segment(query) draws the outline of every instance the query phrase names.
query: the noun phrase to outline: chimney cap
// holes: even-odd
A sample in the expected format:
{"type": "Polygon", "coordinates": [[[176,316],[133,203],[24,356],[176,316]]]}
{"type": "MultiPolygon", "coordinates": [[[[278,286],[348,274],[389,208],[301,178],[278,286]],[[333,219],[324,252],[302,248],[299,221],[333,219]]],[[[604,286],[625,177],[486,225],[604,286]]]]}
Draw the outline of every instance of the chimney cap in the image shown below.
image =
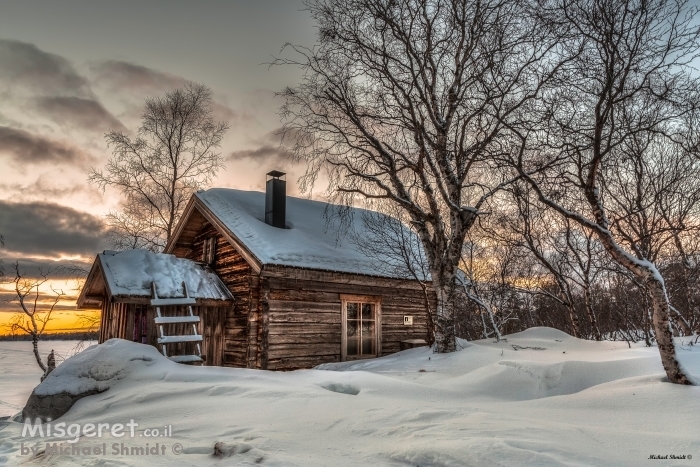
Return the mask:
{"type": "Polygon", "coordinates": [[[287,174],[281,171],[273,170],[269,172],[265,175],[275,178],[278,178],[287,174]]]}

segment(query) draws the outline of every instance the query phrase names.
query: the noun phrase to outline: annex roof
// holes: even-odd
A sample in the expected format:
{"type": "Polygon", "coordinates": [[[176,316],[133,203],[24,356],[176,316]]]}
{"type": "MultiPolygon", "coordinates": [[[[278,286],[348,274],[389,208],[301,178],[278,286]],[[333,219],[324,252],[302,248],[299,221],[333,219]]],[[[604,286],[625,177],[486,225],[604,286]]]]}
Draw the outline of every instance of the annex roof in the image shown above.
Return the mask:
{"type": "Polygon", "coordinates": [[[169,254],[151,252],[147,250],[137,249],[119,252],[108,251],[98,254],[78,300],[78,307],[95,306],[97,301],[95,297],[104,292],[108,298],[138,297],[147,298],[151,297],[151,285],[154,281],[159,298],[184,297],[183,282],[187,284],[189,297],[201,300],[233,300],[231,294],[216,274],[205,265],[169,254]]]}

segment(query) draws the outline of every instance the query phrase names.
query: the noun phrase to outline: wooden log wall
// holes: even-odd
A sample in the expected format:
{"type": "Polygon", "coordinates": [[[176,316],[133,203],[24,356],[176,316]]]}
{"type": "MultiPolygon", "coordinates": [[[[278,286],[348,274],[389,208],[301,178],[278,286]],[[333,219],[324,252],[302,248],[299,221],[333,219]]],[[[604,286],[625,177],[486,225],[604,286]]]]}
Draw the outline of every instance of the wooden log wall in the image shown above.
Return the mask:
{"type": "MultiPolygon", "coordinates": [[[[155,312],[154,307],[141,304],[127,303],[113,303],[102,307],[107,310],[100,333],[100,343],[112,338],[119,338],[131,341],[134,339],[135,315],[137,308],[146,310],[147,344],[155,347],[162,353],[161,347],[157,342],[159,335],[158,327],[154,324],[155,312]]],[[[206,365],[215,366],[222,366],[224,353],[224,329],[228,307],[200,306],[192,306],[193,314],[200,316],[201,321],[197,325],[197,330],[204,338],[200,348],[206,365]]],[[[192,334],[192,324],[177,323],[164,325],[164,331],[167,336],[192,334]]],[[[168,344],[168,355],[195,354],[195,344],[191,343],[168,344]]],[[[190,314],[186,306],[161,307],[161,313],[165,316],[184,316],[190,314]]]]}
{"type": "Polygon", "coordinates": [[[98,343],[102,343],[106,341],[107,337],[109,317],[109,304],[105,297],[103,298],[101,304],[100,325],[99,332],[99,336],[98,343]]]}
{"type": "Polygon", "coordinates": [[[261,359],[260,348],[258,344],[262,330],[260,324],[261,307],[260,298],[260,280],[259,276],[251,274],[249,277],[249,310],[247,324],[246,364],[247,368],[261,368],[261,359]]]}
{"type": "MultiPolygon", "coordinates": [[[[196,324],[198,333],[203,336],[203,340],[200,344],[201,352],[205,366],[223,366],[224,328],[227,308],[210,306],[192,306],[193,314],[200,317],[200,322],[196,324]]],[[[191,343],[167,344],[167,351],[169,356],[176,355],[192,355],[196,353],[196,343],[191,343]]],[[[163,330],[166,336],[185,335],[193,334],[192,324],[181,323],[163,325],[163,330]]],[[[161,315],[166,316],[185,316],[190,315],[187,306],[170,306],[161,308],[161,315]]],[[[162,352],[162,347],[156,343],[160,332],[151,319],[148,323],[148,343],[157,347],[162,352]]],[[[154,313],[152,306],[148,308],[154,313]]]]}
{"type": "Polygon", "coordinates": [[[211,266],[234,296],[235,302],[234,306],[227,309],[223,321],[223,345],[222,366],[246,367],[257,360],[257,342],[252,343],[253,349],[251,358],[251,343],[249,337],[249,328],[253,327],[253,331],[257,334],[256,321],[250,322],[249,317],[251,306],[257,309],[258,288],[253,286],[250,267],[242,257],[211,224],[205,221],[196,237],[186,257],[195,261],[202,261],[203,242],[212,237],[216,237],[216,248],[214,262],[211,266]]]}
{"type": "Polygon", "coordinates": [[[100,343],[112,338],[131,339],[131,337],[127,337],[128,321],[128,304],[124,303],[107,303],[106,300],[103,304],[103,317],[100,319],[103,326],[100,331],[100,343]]]}
{"type": "Polygon", "coordinates": [[[341,294],[381,296],[381,341],[382,355],[400,351],[400,341],[408,339],[427,339],[427,316],[423,291],[415,281],[397,281],[337,273],[301,272],[307,278],[289,277],[290,272],[277,268],[275,273],[283,277],[270,277],[268,341],[268,370],[289,370],[299,368],[307,368],[324,363],[340,361],[341,323],[341,294]],[[404,315],[413,316],[413,326],[405,326],[403,320],[404,315]]]}

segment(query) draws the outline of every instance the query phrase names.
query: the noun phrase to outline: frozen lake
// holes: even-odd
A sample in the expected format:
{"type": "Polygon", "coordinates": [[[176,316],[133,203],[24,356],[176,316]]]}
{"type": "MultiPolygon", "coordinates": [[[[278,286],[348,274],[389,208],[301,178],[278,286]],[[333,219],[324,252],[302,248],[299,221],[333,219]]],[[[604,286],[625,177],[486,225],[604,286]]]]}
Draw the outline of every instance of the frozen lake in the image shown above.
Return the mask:
{"type": "MultiPolygon", "coordinates": [[[[42,372],[36,362],[32,349],[32,343],[28,341],[0,341],[0,417],[15,414],[23,408],[34,387],[39,384],[42,372]]],[[[80,343],[79,341],[41,341],[38,346],[44,362],[49,352],[54,348],[57,364],[61,361],[74,353],[80,343]]],[[[84,342],[84,346],[89,345],[94,342],[84,342]]]]}

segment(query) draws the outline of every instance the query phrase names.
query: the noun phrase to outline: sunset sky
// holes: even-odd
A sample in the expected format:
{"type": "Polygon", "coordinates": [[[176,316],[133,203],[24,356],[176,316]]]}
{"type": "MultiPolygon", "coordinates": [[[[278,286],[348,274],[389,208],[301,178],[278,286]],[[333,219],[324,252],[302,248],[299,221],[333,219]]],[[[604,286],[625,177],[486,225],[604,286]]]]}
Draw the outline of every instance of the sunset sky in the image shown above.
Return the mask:
{"type": "MultiPolygon", "coordinates": [[[[104,133],[111,129],[136,132],[144,99],[181,86],[186,80],[204,83],[214,90],[217,118],[229,121],[231,127],[221,147],[226,166],[213,185],[246,189],[263,189],[266,171],[280,169],[287,171],[292,182],[304,167],[293,167],[278,150],[278,139],[274,134],[281,124],[276,112],[281,102],[273,93],[298,82],[301,72],[292,68],[270,68],[265,64],[288,42],[311,46],[315,39],[315,28],[301,0],[169,1],[165,2],[72,0],[57,2],[27,0],[0,3],[0,206],[0,232],[5,238],[5,249],[0,252],[5,267],[17,260],[30,275],[37,268],[76,263],[89,266],[96,253],[105,249],[103,216],[120,202],[116,191],[103,193],[86,182],[89,167],[102,167],[111,154],[104,141],[104,133]]],[[[73,304],[78,287],[71,278],[57,278],[51,285],[68,293],[50,327],[56,331],[79,327],[73,304]]],[[[7,323],[15,307],[0,304],[0,334],[8,334],[7,323]]],[[[0,300],[11,296],[7,283],[0,288],[0,300]]]]}

